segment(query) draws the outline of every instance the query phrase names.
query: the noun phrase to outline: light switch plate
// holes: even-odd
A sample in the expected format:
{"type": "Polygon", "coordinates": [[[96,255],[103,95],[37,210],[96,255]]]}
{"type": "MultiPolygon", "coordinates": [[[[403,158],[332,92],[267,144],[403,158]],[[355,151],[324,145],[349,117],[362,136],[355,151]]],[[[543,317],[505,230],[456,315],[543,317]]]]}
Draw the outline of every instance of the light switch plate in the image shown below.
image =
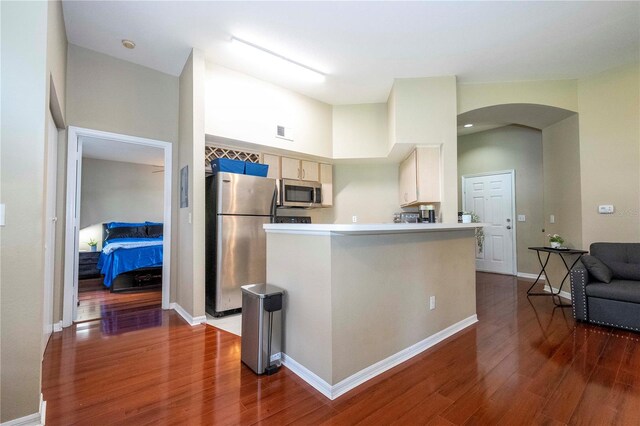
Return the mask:
{"type": "Polygon", "coordinates": [[[612,205],[599,205],[598,210],[599,214],[613,214],[614,212],[614,206],[612,205]]]}
{"type": "Polygon", "coordinates": [[[549,223],[554,224],[555,222],[555,215],[550,215],[549,218],[549,223]]]}
{"type": "Polygon", "coordinates": [[[5,205],[6,204],[2,203],[0,205],[0,226],[5,226],[5,205]]]}
{"type": "Polygon", "coordinates": [[[518,215],[517,217],[517,221],[520,222],[525,222],[526,220],[526,216],[524,215],[518,215]]]}

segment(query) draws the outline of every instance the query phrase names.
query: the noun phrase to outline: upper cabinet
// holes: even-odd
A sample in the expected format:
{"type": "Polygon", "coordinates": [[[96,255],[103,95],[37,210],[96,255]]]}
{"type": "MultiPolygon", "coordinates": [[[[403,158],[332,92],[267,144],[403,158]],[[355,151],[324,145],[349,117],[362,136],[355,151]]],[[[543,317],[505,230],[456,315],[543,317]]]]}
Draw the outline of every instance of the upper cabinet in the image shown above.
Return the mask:
{"type": "Polygon", "coordinates": [[[440,190],[441,184],[440,175],[441,173],[440,146],[434,147],[421,147],[417,148],[400,164],[399,173],[399,188],[400,202],[401,206],[409,206],[426,203],[441,201],[441,195],[440,190]]]}
{"type": "Polygon", "coordinates": [[[333,190],[332,183],[333,179],[332,175],[333,171],[332,165],[328,164],[320,163],[320,182],[322,185],[322,207],[329,207],[333,206],[333,190]]]}
{"type": "Polygon", "coordinates": [[[262,154],[262,163],[269,166],[267,177],[269,178],[278,179],[280,178],[280,157],[276,155],[268,154],[264,153],[266,154],[262,154]]]}
{"type": "Polygon", "coordinates": [[[285,157],[281,157],[281,177],[285,179],[291,179],[311,181],[319,181],[319,164],[316,162],[296,159],[285,157]]]}

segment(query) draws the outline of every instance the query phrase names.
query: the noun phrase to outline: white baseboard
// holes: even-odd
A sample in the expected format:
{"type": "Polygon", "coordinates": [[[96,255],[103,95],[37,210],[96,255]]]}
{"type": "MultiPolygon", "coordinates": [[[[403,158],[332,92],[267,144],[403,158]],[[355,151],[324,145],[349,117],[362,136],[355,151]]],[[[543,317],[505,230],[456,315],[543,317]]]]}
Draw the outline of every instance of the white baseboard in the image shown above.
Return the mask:
{"type": "MultiPolygon", "coordinates": [[[[560,292],[559,296],[566,299],[570,301],[572,300],[570,292],[564,291],[564,290],[560,292]]],[[[545,284],[544,288],[542,289],[546,292],[551,292],[550,288],[549,286],[545,284]]],[[[553,289],[553,293],[557,293],[558,289],[554,287],[550,287],[553,289]]]]}
{"type": "Polygon", "coordinates": [[[63,330],[62,321],[60,321],[58,322],[53,324],[53,332],[59,332],[63,330]]]}
{"type": "Polygon", "coordinates": [[[26,416],[1,423],[0,426],[41,426],[45,424],[46,416],[46,401],[43,400],[43,396],[44,395],[40,394],[40,405],[39,412],[26,416]]]}
{"type": "Polygon", "coordinates": [[[191,316],[187,311],[176,302],[170,303],[170,308],[176,311],[186,322],[192,326],[198,325],[206,322],[206,315],[195,317],[191,316]]]}
{"type": "Polygon", "coordinates": [[[460,331],[477,322],[477,315],[473,315],[434,334],[421,341],[346,378],[335,385],[331,385],[301,364],[297,362],[285,353],[282,354],[282,361],[285,366],[329,399],[333,400],[367,381],[404,362],[460,331]]]}
{"type": "MultiPolygon", "coordinates": [[[[522,278],[535,280],[538,276],[538,274],[534,274],[521,272],[517,272],[517,277],[522,278]]],[[[540,276],[540,280],[543,281],[547,280],[544,274],[540,276]]]]}

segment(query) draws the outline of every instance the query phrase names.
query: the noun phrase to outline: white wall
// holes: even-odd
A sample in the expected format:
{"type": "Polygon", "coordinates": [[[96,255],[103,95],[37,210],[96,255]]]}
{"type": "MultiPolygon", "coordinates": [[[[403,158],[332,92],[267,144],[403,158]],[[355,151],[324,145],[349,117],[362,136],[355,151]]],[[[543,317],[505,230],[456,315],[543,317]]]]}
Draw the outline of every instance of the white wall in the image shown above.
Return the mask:
{"type": "Polygon", "coordinates": [[[209,135],[236,140],[328,158],[332,158],[332,106],[280,87],[212,63],[207,63],[206,68],[205,133],[209,135]],[[294,134],[294,141],[288,141],[275,137],[277,124],[292,127],[294,134]]]}
{"type": "MultiPolygon", "coordinates": [[[[461,185],[461,177],[465,175],[515,169],[515,194],[516,214],[523,214],[526,218],[526,222],[517,222],[516,217],[512,219],[516,228],[518,272],[531,273],[539,273],[539,266],[536,255],[527,247],[543,245],[544,241],[542,230],[544,226],[543,215],[543,157],[542,134],[539,130],[516,126],[507,126],[501,128],[472,134],[458,138],[458,163],[459,185],[461,185]]],[[[459,209],[462,210],[462,188],[459,188],[459,209]]]]}
{"type": "Polygon", "coordinates": [[[88,250],[87,238],[93,238],[100,242],[97,247],[102,248],[102,223],[113,221],[130,222],[142,222],[147,221],[162,222],[164,210],[164,173],[157,173],[159,168],[148,165],[84,158],[82,169],[80,235],[80,250],[88,250]],[[97,224],[97,234],[83,235],[83,229],[97,224]]]}
{"type": "Polygon", "coordinates": [[[6,226],[0,228],[1,251],[0,256],[0,304],[0,423],[38,413],[41,379],[41,346],[43,317],[44,245],[44,201],[46,121],[48,104],[47,34],[48,24],[48,2],[1,2],[1,113],[0,202],[6,204],[6,226]]]}

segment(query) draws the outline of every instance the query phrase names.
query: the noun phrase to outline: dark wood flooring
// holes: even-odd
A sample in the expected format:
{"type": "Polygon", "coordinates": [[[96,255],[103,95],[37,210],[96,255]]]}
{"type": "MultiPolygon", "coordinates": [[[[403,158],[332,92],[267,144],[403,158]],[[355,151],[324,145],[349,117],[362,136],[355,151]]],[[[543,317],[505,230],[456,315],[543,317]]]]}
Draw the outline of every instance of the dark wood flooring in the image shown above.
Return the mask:
{"type": "Polygon", "coordinates": [[[115,315],[116,313],[131,312],[147,309],[157,309],[161,307],[162,294],[161,289],[136,292],[129,292],[111,293],[109,289],[105,288],[101,285],[95,288],[86,288],[78,293],[78,303],[76,322],[82,322],[115,315]]]}
{"type": "Polygon", "coordinates": [[[140,315],[135,325],[130,318],[120,327],[112,321],[105,327],[105,320],[81,323],[54,335],[46,351],[43,369],[43,392],[47,405],[47,425],[157,424],[304,424],[337,424],[528,425],[590,424],[597,425],[637,425],[640,421],[640,343],[638,334],[573,322],[571,308],[558,308],[546,297],[527,298],[525,292],[529,283],[501,275],[478,274],[477,285],[478,323],[333,401],[327,399],[285,368],[271,377],[257,377],[240,362],[240,338],[210,326],[190,327],[173,312],[150,309],[140,315]]]}

